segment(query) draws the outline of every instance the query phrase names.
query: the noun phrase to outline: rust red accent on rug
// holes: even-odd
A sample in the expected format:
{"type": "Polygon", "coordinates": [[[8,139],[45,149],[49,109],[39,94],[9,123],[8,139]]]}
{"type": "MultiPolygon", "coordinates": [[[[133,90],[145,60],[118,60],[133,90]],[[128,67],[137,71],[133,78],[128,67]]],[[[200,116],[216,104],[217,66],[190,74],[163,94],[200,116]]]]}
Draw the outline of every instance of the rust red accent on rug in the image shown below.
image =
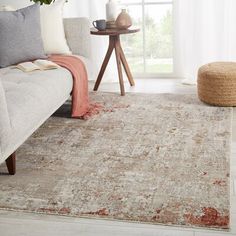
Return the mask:
{"type": "Polygon", "coordinates": [[[97,115],[102,111],[103,111],[104,107],[103,105],[98,103],[92,103],[94,102],[90,103],[87,111],[84,115],[79,118],[83,120],[88,120],[88,119],[93,117],[97,115]]]}
{"type": "Polygon", "coordinates": [[[210,227],[214,226],[222,228],[228,228],[229,221],[229,217],[228,212],[226,215],[222,215],[215,209],[211,207],[206,208],[205,206],[202,210],[202,215],[198,216],[196,216],[192,214],[185,214],[186,221],[191,224],[201,226],[205,226],[207,227],[212,226],[210,227]]]}
{"type": "Polygon", "coordinates": [[[80,117],[80,119],[85,120],[87,120],[94,117],[102,112],[115,112],[115,110],[120,109],[128,108],[129,106],[130,105],[120,104],[115,104],[111,107],[107,107],[107,109],[104,105],[94,102],[90,102],[88,110],[84,115],[80,117]]]}

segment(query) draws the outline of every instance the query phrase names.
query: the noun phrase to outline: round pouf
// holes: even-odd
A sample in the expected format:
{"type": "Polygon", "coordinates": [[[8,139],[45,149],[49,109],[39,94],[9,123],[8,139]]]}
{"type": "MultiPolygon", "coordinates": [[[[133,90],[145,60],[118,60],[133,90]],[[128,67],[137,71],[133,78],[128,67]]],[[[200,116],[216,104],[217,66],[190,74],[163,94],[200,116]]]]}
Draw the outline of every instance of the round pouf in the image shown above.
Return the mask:
{"type": "Polygon", "coordinates": [[[230,62],[217,62],[211,63],[203,66],[199,69],[198,76],[198,95],[200,100],[208,104],[218,106],[236,106],[236,63],[230,62]]]}

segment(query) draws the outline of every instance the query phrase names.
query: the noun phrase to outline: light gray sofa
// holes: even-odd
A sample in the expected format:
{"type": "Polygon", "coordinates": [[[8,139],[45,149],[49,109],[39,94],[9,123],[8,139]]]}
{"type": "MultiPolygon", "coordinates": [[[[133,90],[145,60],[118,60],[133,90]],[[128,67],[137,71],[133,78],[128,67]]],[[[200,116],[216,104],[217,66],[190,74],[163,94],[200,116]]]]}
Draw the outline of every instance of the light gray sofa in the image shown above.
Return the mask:
{"type": "MultiPolygon", "coordinates": [[[[15,174],[15,152],[19,146],[23,144],[27,138],[45,122],[70,96],[72,90],[73,82],[72,76],[68,70],[61,68],[56,70],[40,71],[29,73],[24,73],[17,69],[8,68],[0,69],[0,164],[5,161],[8,168],[9,174],[15,174]]],[[[84,18],[72,18],[64,20],[66,37],[73,54],[80,55],[89,70],[90,46],[90,25],[88,19],[84,18]]]]}

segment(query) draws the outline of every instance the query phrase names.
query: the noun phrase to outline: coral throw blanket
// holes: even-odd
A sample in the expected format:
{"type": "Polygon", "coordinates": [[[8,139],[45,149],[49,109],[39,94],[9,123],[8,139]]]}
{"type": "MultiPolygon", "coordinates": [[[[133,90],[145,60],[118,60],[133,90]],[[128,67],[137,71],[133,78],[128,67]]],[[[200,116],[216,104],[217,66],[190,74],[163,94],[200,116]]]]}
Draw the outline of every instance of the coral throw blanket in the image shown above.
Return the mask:
{"type": "Polygon", "coordinates": [[[73,81],[72,102],[72,112],[71,117],[76,118],[82,117],[88,112],[89,108],[88,84],[88,80],[87,73],[84,63],[79,58],[75,56],[61,55],[51,55],[48,59],[59,65],[69,70],[71,73],[73,77],[73,81]]]}

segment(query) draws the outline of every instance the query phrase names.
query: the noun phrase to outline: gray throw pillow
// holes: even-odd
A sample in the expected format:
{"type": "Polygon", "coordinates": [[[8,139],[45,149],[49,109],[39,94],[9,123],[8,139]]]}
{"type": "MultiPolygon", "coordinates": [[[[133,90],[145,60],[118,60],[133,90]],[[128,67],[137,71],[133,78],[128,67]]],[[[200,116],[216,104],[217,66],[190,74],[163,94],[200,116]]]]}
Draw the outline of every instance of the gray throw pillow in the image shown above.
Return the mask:
{"type": "Polygon", "coordinates": [[[0,11],[0,68],[1,68],[16,64],[21,62],[33,60],[40,58],[46,58],[44,51],[42,39],[41,35],[40,16],[40,4],[35,4],[33,5],[16,11],[6,12],[0,11]]]}

